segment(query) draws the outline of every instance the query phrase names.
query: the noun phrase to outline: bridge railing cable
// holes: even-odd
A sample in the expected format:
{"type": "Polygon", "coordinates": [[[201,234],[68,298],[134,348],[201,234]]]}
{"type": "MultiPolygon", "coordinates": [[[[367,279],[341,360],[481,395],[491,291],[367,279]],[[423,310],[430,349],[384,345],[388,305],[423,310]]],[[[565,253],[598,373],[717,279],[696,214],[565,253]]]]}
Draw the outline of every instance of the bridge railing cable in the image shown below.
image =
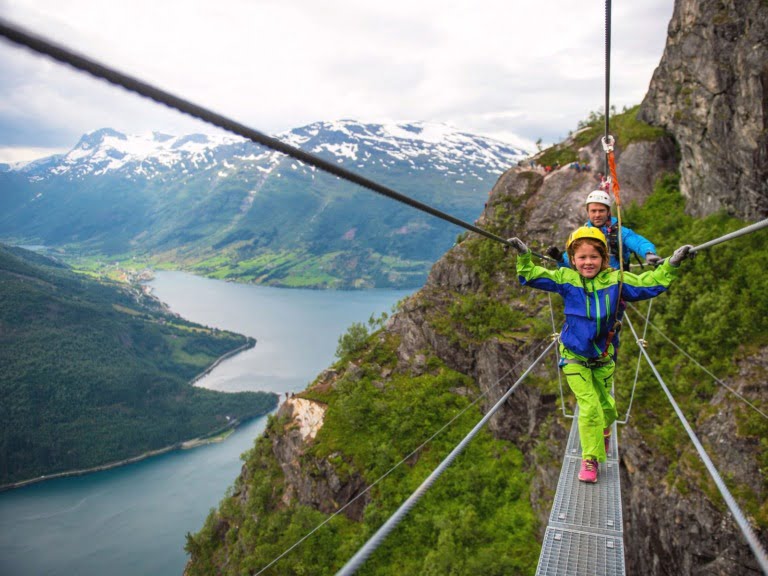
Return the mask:
{"type": "MultiPolygon", "coordinates": [[[[31,32],[0,18],[0,35],[13,42],[84,72],[210,124],[296,159],[304,163],[431,215],[508,246],[507,240],[476,226],[403,194],[331,162],[255,130],[222,115],[158,88],[135,77],[127,75],[31,32]]],[[[533,252],[536,256],[544,260],[553,260],[549,257],[533,252]]]]}
{"type": "Polygon", "coordinates": [[[451,464],[490,419],[504,404],[520,384],[547,353],[555,346],[556,342],[552,341],[547,347],[528,368],[515,383],[497,402],[464,438],[411,495],[398,509],[336,574],[336,576],[349,576],[355,573],[414,506],[439,477],[451,464]]]}
{"type": "MultiPolygon", "coordinates": [[[[727,384],[699,362],[685,350],[678,345],[665,334],[654,324],[646,319],[646,325],[654,329],[661,337],[700,369],[707,374],[716,382],[738,398],[744,403],[750,407],[764,418],[768,419],[768,414],[756,406],[736,390],[727,384]]],[[[633,310],[637,311],[636,307],[630,304],[633,310]]]]}
{"type": "Polygon", "coordinates": [[[463,408],[438,430],[380,476],[372,483],[325,519],[253,575],[259,576],[283,558],[309,538],[321,528],[370,491],[403,464],[410,460],[420,452],[433,440],[446,430],[464,414],[483,399],[496,387],[500,386],[505,379],[522,364],[522,360],[527,358],[544,343],[540,343],[525,354],[522,359],[490,385],[486,391],[476,397],[473,401],[463,408]]]}
{"type": "MultiPolygon", "coordinates": [[[[561,408],[564,417],[567,418],[572,419],[576,417],[576,413],[569,414],[566,409],[565,402],[565,398],[560,367],[560,358],[559,347],[556,346],[554,355],[555,363],[555,370],[557,374],[561,408]]],[[[559,334],[555,322],[553,305],[550,292],[547,292],[551,322],[553,331],[552,337],[559,343],[559,334]]]]}
{"type": "Polygon", "coordinates": [[[702,250],[744,235],[752,233],[762,229],[768,227],[768,218],[767,218],[717,238],[695,247],[690,250],[690,253],[695,253],[702,250]]]}
{"type": "Polygon", "coordinates": [[[724,499],[739,528],[744,536],[764,574],[768,576],[768,557],[762,545],[756,536],[746,518],[728,489],[695,433],[685,417],[639,339],[630,319],[627,316],[627,322],[646,361],[650,367],[666,395],[679,419],[683,425],[689,437],[693,443],[702,461],[724,499]]]}

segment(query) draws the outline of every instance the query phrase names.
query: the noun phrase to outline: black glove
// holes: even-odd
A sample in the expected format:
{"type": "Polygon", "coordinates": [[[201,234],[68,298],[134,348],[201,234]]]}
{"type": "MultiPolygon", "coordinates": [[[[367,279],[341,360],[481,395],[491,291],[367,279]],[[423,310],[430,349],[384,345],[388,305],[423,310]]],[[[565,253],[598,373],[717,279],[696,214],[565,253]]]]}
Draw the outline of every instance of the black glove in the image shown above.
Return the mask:
{"type": "Polygon", "coordinates": [[[660,265],[663,260],[662,258],[657,255],[653,253],[650,252],[645,255],[645,259],[647,263],[647,264],[655,266],[660,265]]]}
{"type": "Polygon", "coordinates": [[[669,259],[669,264],[677,268],[685,258],[691,258],[695,255],[688,252],[694,247],[691,245],[684,245],[677,249],[669,259]]]}
{"type": "Polygon", "coordinates": [[[514,237],[512,238],[506,239],[510,246],[514,248],[521,253],[525,253],[529,251],[527,246],[521,239],[514,237]]]}
{"type": "Polygon", "coordinates": [[[563,262],[563,253],[557,246],[551,246],[546,250],[545,254],[557,262],[563,262]]]}

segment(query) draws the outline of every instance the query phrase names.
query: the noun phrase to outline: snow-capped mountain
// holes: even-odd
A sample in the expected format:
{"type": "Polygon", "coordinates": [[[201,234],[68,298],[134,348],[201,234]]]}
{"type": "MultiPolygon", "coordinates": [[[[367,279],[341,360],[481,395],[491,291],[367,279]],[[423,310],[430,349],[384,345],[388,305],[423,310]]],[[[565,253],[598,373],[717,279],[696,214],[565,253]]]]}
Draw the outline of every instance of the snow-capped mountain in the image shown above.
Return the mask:
{"type": "MultiPolygon", "coordinates": [[[[232,135],[125,135],[108,128],[86,134],[70,152],[22,165],[11,165],[0,173],[0,239],[58,246],[67,245],[103,253],[141,253],[188,262],[217,261],[211,270],[220,273],[224,261],[228,271],[221,275],[281,284],[294,268],[283,263],[275,271],[271,256],[290,253],[297,264],[314,258],[317,266],[310,273],[318,285],[411,285],[423,279],[431,263],[452,243],[460,229],[325,173],[282,154],[232,135]],[[339,262],[326,261],[333,253],[339,262]]],[[[278,139],[466,220],[475,220],[499,174],[526,156],[526,152],[487,138],[465,134],[442,124],[367,124],[346,120],[334,122],[319,122],[276,135],[278,139]]]]}
{"type": "MultiPolygon", "coordinates": [[[[386,168],[396,163],[402,163],[415,169],[427,161],[436,169],[457,176],[483,179],[490,174],[498,174],[528,154],[524,151],[491,139],[460,132],[446,125],[433,123],[365,124],[349,120],[332,122],[319,122],[279,134],[276,138],[295,147],[326,158],[331,157],[350,168],[361,169],[372,163],[386,168]]],[[[63,176],[71,178],[117,174],[147,178],[162,176],[170,170],[225,170],[249,164],[271,172],[285,156],[264,148],[238,136],[201,134],[173,136],[156,132],[143,135],[126,135],[106,127],[84,135],[73,149],[66,154],[8,167],[36,179],[63,176]]]]}

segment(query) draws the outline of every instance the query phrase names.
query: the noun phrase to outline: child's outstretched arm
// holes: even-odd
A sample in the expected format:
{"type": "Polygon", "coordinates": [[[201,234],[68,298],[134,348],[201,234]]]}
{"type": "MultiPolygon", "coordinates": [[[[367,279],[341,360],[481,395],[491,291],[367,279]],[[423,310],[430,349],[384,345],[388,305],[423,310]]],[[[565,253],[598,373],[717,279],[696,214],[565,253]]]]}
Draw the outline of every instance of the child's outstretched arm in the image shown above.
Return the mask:
{"type": "Polygon", "coordinates": [[[564,272],[571,272],[564,268],[553,270],[534,265],[531,260],[532,254],[524,242],[517,237],[508,239],[509,245],[520,252],[517,259],[517,274],[521,285],[527,285],[534,288],[552,292],[561,292],[562,277],[564,272]]]}
{"type": "Polygon", "coordinates": [[[637,301],[652,298],[667,290],[669,286],[679,275],[679,267],[683,260],[694,255],[689,253],[693,246],[685,245],[679,248],[657,268],[640,274],[623,273],[624,288],[623,293],[623,298],[628,301],[637,301]]]}

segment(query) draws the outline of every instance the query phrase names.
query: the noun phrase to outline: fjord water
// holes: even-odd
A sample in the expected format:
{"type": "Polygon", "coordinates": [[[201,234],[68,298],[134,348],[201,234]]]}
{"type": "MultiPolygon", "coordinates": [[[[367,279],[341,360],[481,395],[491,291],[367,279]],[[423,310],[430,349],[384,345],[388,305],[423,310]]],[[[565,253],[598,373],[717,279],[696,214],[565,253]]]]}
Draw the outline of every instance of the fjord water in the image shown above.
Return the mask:
{"type": "MultiPolygon", "coordinates": [[[[0,494],[0,575],[103,575],[119,576],[150,575],[181,575],[187,557],[183,549],[186,532],[197,532],[211,508],[215,508],[241,469],[240,455],[251,447],[255,438],[265,429],[265,416],[242,425],[226,441],[186,451],[178,451],[105,472],[49,481],[0,494]]],[[[257,339],[256,347],[224,362],[197,384],[223,391],[264,390],[282,393],[302,390],[323,369],[332,363],[337,341],[352,322],[365,322],[371,316],[387,311],[409,292],[389,290],[347,292],[280,289],[228,283],[177,272],[159,272],[151,285],[155,294],[183,317],[205,325],[239,332],[257,339]]]]}

